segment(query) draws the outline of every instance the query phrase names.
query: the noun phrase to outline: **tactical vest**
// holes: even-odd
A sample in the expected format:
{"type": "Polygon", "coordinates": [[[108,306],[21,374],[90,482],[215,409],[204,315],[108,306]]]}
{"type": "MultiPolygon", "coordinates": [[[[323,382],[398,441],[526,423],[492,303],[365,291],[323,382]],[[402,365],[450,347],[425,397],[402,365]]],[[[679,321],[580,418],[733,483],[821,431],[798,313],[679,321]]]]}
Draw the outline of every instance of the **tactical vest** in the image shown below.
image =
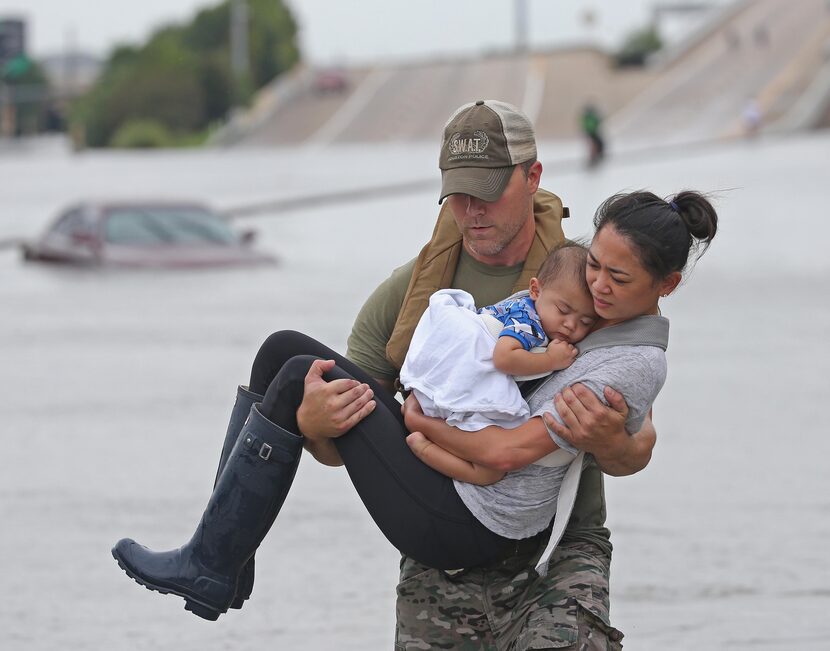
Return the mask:
{"type": "MultiPolygon", "coordinates": [[[[428,306],[430,296],[437,290],[451,287],[462,246],[462,236],[449,207],[449,202],[444,202],[431,239],[421,251],[418,257],[394,328],[386,347],[386,357],[397,370],[401,368],[413,334],[418,322],[428,306]]],[[[523,270],[511,293],[527,289],[531,278],[535,276],[549,251],[565,240],[560,221],[568,216],[568,209],[564,208],[559,197],[540,188],[534,196],[533,209],[535,221],[535,236],[523,266],[523,270]]]]}

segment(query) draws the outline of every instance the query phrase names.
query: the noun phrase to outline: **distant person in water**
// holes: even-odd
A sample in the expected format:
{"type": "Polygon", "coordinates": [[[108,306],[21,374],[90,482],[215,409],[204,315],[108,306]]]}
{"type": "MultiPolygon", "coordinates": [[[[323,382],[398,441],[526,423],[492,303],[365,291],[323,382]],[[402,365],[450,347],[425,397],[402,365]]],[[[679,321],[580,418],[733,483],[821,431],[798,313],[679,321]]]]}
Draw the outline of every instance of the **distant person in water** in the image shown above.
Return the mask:
{"type": "Polygon", "coordinates": [[[589,103],[583,109],[580,122],[582,131],[587,141],[589,149],[588,158],[588,166],[596,166],[604,159],[605,153],[605,141],[601,131],[602,117],[599,111],[593,104],[589,103]]]}
{"type": "Polygon", "coordinates": [[[742,114],[742,118],[745,136],[749,138],[754,138],[759,134],[762,126],[762,114],[760,106],[756,98],[750,97],[746,102],[742,114]]]}
{"type": "Polygon", "coordinates": [[[764,23],[760,23],[753,29],[753,39],[756,45],[756,46],[764,48],[768,47],[770,43],[770,35],[768,27],[764,23]]]}

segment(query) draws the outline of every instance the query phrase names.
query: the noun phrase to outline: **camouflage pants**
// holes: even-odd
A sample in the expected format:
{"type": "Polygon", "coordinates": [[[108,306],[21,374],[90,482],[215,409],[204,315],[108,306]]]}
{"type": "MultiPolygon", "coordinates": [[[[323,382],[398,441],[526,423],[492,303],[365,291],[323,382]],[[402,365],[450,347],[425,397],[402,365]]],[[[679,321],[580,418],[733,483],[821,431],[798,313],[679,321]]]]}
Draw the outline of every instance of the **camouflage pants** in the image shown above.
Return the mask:
{"type": "Polygon", "coordinates": [[[426,567],[406,557],[402,559],[397,605],[396,651],[425,651],[443,649],[458,651],[488,650],[517,651],[548,649],[571,649],[581,651],[620,650],[622,634],[608,624],[608,596],[609,558],[592,544],[561,543],[553,555],[548,574],[540,578],[533,568],[541,550],[522,556],[515,556],[485,567],[473,568],[452,576],[426,567]]]}

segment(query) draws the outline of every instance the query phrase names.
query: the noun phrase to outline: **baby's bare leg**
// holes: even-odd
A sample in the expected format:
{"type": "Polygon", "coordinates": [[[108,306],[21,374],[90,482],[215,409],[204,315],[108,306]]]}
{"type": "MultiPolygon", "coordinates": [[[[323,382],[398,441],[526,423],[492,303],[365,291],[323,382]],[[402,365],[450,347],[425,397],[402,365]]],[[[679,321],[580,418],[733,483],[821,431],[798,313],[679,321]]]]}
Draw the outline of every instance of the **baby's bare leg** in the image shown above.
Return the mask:
{"type": "Polygon", "coordinates": [[[407,437],[407,443],[415,455],[424,463],[439,472],[454,479],[474,484],[485,485],[494,483],[504,476],[502,472],[475,464],[456,456],[428,439],[420,432],[414,432],[407,437]]]}

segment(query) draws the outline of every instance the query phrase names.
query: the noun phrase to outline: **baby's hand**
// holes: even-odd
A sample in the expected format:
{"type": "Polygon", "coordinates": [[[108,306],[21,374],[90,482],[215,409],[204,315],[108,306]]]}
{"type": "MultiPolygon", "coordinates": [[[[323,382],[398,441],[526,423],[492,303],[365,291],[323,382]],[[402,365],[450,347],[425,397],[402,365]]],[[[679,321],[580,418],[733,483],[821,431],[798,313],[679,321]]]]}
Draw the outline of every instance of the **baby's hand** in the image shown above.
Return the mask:
{"type": "Polygon", "coordinates": [[[551,370],[560,370],[566,368],[571,365],[576,358],[578,354],[576,347],[569,343],[558,339],[555,339],[548,344],[545,354],[549,357],[551,365],[551,370]]]}

